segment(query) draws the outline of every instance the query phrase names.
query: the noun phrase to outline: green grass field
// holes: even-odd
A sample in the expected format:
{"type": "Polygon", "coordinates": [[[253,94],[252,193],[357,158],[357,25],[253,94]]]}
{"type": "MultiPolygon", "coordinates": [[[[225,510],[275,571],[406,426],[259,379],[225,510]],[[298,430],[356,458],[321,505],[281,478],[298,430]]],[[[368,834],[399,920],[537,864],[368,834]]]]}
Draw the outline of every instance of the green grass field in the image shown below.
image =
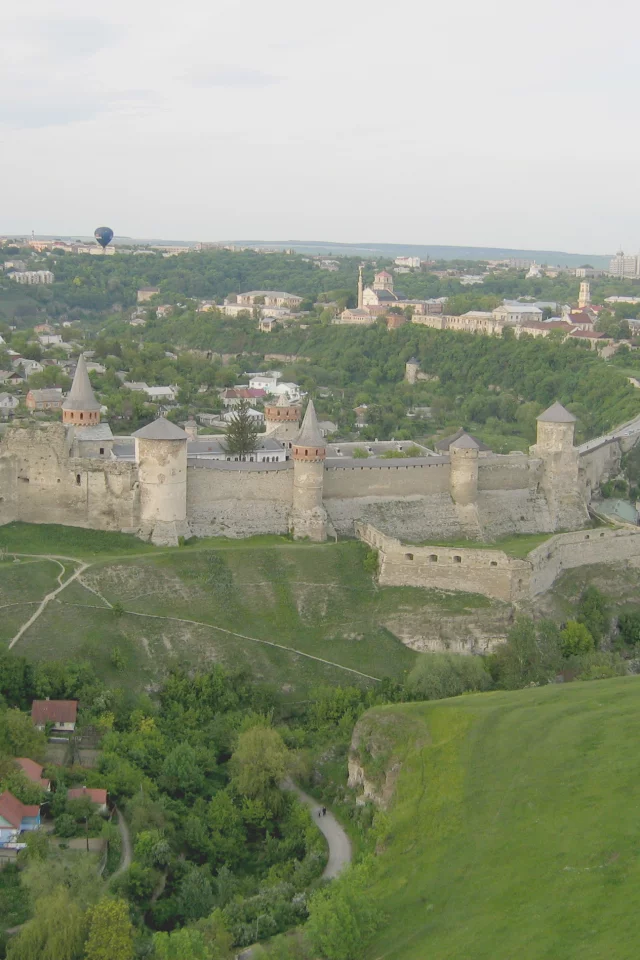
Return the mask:
{"type": "Polygon", "coordinates": [[[386,742],[390,754],[403,762],[389,813],[389,834],[377,863],[374,892],[380,895],[388,919],[366,956],[371,960],[557,960],[629,960],[638,954],[637,934],[640,903],[640,784],[636,746],[640,737],[640,678],[624,678],[506,693],[481,694],[446,701],[379,708],[368,713],[363,721],[386,742]]]}
{"type": "MultiPolygon", "coordinates": [[[[230,669],[247,667],[257,679],[272,685],[287,699],[300,699],[316,684],[369,684],[367,677],[403,679],[418,655],[408,645],[414,636],[437,636],[442,631],[467,633],[478,619],[487,618],[489,633],[506,629],[510,609],[480,596],[407,588],[379,588],[362,564],[368,548],[354,541],[335,544],[295,544],[284,538],[266,537],[245,541],[211,540],[173,549],[155,549],[131,537],[70,528],[16,524],[0,528],[0,547],[6,549],[4,565],[12,577],[0,579],[0,607],[29,599],[39,600],[56,587],[61,565],[45,560],[12,562],[11,551],[83,558],[90,567],[53,600],[12,649],[34,659],[78,658],[88,660],[111,683],[136,689],[156,687],[172,664],[193,666],[219,662],[230,669]],[[112,661],[116,648],[124,668],[117,669],[112,661]]],[[[0,643],[10,641],[37,606],[5,606],[6,619],[0,620],[0,643]]]]}

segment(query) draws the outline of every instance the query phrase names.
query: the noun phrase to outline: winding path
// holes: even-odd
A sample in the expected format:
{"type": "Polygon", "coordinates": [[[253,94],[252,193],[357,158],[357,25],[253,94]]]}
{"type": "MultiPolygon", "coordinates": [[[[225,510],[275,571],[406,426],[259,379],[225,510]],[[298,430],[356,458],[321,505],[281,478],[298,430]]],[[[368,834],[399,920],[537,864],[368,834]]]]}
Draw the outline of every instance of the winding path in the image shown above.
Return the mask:
{"type": "Polygon", "coordinates": [[[308,806],[312,814],[314,822],[327,840],[329,851],[329,858],[322,876],[326,879],[334,879],[347,866],[351,863],[352,857],[351,843],[345,831],[333,815],[328,809],[324,816],[319,815],[322,807],[316,800],[304,792],[292,780],[288,780],[283,783],[283,787],[294,792],[302,802],[308,806]]]}
{"type": "Polygon", "coordinates": [[[120,863],[116,871],[111,875],[110,880],[112,880],[126,870],[131,865],[133,853],[131,840],[128,826],[120,809],[116,807],[116,811],[118,816],[118,826],[121,838],[121,858],[120,863]]]}
{"type": "MultiPolygon", "coordinates": [[[[20,628],[8,645],[8,649],[12,649],[26,631],[40,616],[47,606],[50,601],[54,599],[71,583],[75,580],[87,569],[90,564],[66,557],[58,557],[51,555],[44,558],[57,563],[61,559],[80,564],[71,576],[66,581],[62,582],[62,578],[64,575],[65,569],[64,566],[57,579],[59,584],[58,588],[45,596],[32,616],[20,628]]],[[[26,556],[23,554],[12,554],[15,556],[26,556]]]]}

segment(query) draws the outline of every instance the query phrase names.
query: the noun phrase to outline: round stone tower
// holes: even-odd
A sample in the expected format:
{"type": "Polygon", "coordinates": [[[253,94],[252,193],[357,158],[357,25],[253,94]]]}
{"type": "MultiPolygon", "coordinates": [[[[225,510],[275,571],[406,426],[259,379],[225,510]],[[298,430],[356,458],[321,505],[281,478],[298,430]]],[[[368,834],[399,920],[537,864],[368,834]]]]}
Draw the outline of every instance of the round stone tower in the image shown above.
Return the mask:
{"type": "Polygon", "coordinates": [[[478,481],[478,463],[479,447],[475,440],[467,434],[464,434],[449,446],[450,462],[450,490],[451,496],[455,503],[464,506],[477,503],[478,481]]]}
{"type": "Polygon", "coordinates": [[[83,353],[80,354],[71,390],[62,405],[63,423],[78,426],[96,426],[100,421],[100,405],[96,399],[90,381],[83,353]]]}
{"type": "Polygon", "coordinates": [[[187,517],[187,434],[180,428],[164,418],[160,418],[135,433],[135,457],[138,468],[138,476],[140,492],[140,524],[142,534],[150,538],[153,543],[160,545],[177,545],[179,536],[190,536],[187,517]]]}
{"type": "Polygon", "coordinates": [[[293,441],[300,430],[300,423],[301,409],[300,405],[291,402],[286,394],[282,394],[275,403],[266,404],[264,409],[266,429],[266,435],[285,441],[293,441]]]}
{"type": "Polygon", "coordinates": [[[294,463],[293,497],[290,521],[290,529],[296,539],[307,538],[316,541],[325,541],[327,536],[327,516],[323,503],[324,462],[326,455],[326,445],[318,427],[313,401],[310,400],[299,432],[292,444],[292,455],[294,463]]]}

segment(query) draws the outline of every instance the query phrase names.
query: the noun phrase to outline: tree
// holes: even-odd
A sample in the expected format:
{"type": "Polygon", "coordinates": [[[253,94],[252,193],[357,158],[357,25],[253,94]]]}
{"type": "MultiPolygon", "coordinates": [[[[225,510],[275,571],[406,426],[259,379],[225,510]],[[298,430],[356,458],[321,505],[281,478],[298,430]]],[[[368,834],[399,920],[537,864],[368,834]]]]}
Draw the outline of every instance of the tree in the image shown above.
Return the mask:
{"type": "Polygon", "coordinates": [[[17,709],[8,709],[0,717],[0,745],[6,746],[8,752],[15,756],[29,757],[37,760],[43,756],[46,742],[45,734],[36,730],[29,716],[17,709]]]}
{"type": "Polygon", "coordinates": [[[230,761],[234,786],[245,797],[262,800],[270,807],[278,791],[278,785],[286,775],[289,764],[289,752],[278,732],[271,727],[255,726],[244,732],[239,736],[236,748],[230,761]]]}
{"type": "Polygon", "coordinates": [[[313,951],[327,960],[358,960],[362,957],[373,934],[384,920],[381,910],[371,897],[367,885],[371,872],[371,865],[366,861],[358,866],[349,868],[327,888],[319,889],[311,898],[309,904],[309,918],[305,930],[313,951]]]}
{"type": "Polygon", "coordinates": [[[204,785],[204,775],[195,749],[189,743],[182,743],[176,745],[167,756],[163,764],[159,781],[162,788],[172,795],[181,798],[198,794],[204,785]]]}
{"type": "Polygon", "coordinates": [[[585,624],[573,620],[567,622],[560,635],[561,636],[563,653],[565,657],[578,656],[591,652],[594,648],[594,641],[592,636],[585,624]]]}
{"type": "Polygon", "coordinates": [[[153,938],[154,956],[157,960],[224,960],[231,956],[232,938],[226,929],[221,911],[216,909],[209,917],[192,926],[188,926],[170,933],[156,933],[153,938]]]}
{"type": "Polygon", "coordinates": [[[7,951],[7,960],[80,960],[84,943],[86,926],[81,907],[73,900],[65,887],[58,887],[54,892],[37,900],[33,919],[27,922],[15,939],[10,942],[7,951]]]}
{"type": "Polygon", "coordinates": [[[128,906],[124,900],[104,897],[92,908],[88,912],[89,933],[85,949],[85,960],[133,960],[134,955],[133,942],[134,929],[130,920],[128,906]]]}
{"type": "Polygon", "coordinates": [[[578,607],[578,622],[584,624],[591,635],[596,646],[599,646],[608,633],[611,625],[610,609],[606,598],[595,586],[589,586],[582,593],[578,607]]]}
{"type": "Polygon", "coordinates": [[[258,442],[258,428],[250,414],[250,409],[248,401],[242,399],[233,409],[233,415],[227,427],[224,444],[224,449],[229,456],[244,457],[251,455],[256,450],[258,442]]]}
{"type": "Polygon", "coordinates": [[[493,659],[493,669],[494,675],[500,686],[510,689],[517,689],[532,683],[546,683],[555,676],[562,667],[562,647],[558,628],[550,621],[541,621],[536,623],[525,617],[520,617],[508,633],[507,642],[499,647],[493,659]]]}
{"type": "Polygon", "coordinates": [[[208,915],[214,906],[214,896],[208,867],[203,868],[191,867],[189,871],[180,884],[179,899],[182,916],[187,920],[197,920],[208,915]]]}
{"type": "Polygon", "coordinates": [[[636,613],[621,614],[618,620],[618,626],[620,635],[625,643],[634,646],[640,643],[640,614],[636,613]]]}

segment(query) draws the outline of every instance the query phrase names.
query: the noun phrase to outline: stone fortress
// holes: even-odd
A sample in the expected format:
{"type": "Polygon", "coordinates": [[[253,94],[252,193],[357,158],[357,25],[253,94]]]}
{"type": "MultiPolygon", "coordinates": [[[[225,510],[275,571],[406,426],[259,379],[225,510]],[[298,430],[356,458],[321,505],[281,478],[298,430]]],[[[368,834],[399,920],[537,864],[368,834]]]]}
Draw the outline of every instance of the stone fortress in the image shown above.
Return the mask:
{"type": "Polygon", "coordinates": [[[380,537],[417,543],[467,540],[488,543],[503,535],[581,531],[588,525],[590,500],[601,482],[618,473],[620,458],[640,437],[640,424],[628,424],[608,436],[574,447],[574,417],[557,402],[538,418],[537,441],[527,454],[496,455],[462,431],[432,450],[420,446],[418,457],[384,458],[383,453],[416,445],[397,442],[327,443],[321,435],[311,400],[302,419],[300,406],[283,399],[265,408],[266,430],[254,455],[243,461],[227,456],[222,436],[196,436],[192,424],[184,430],[161,417],[129,437],[114,437],[108,424],[101,421],[100,406],[93,394],[84,359],[80,357],[72,388],[64,403],[62,423],[15,422],[7,427],[0,441],[0,524],[18,520],[130,532],[158,544],[171,545],[190,535],[244,537],[256,534],[285,534],[320,542],[336,536],[380,537]]]}

